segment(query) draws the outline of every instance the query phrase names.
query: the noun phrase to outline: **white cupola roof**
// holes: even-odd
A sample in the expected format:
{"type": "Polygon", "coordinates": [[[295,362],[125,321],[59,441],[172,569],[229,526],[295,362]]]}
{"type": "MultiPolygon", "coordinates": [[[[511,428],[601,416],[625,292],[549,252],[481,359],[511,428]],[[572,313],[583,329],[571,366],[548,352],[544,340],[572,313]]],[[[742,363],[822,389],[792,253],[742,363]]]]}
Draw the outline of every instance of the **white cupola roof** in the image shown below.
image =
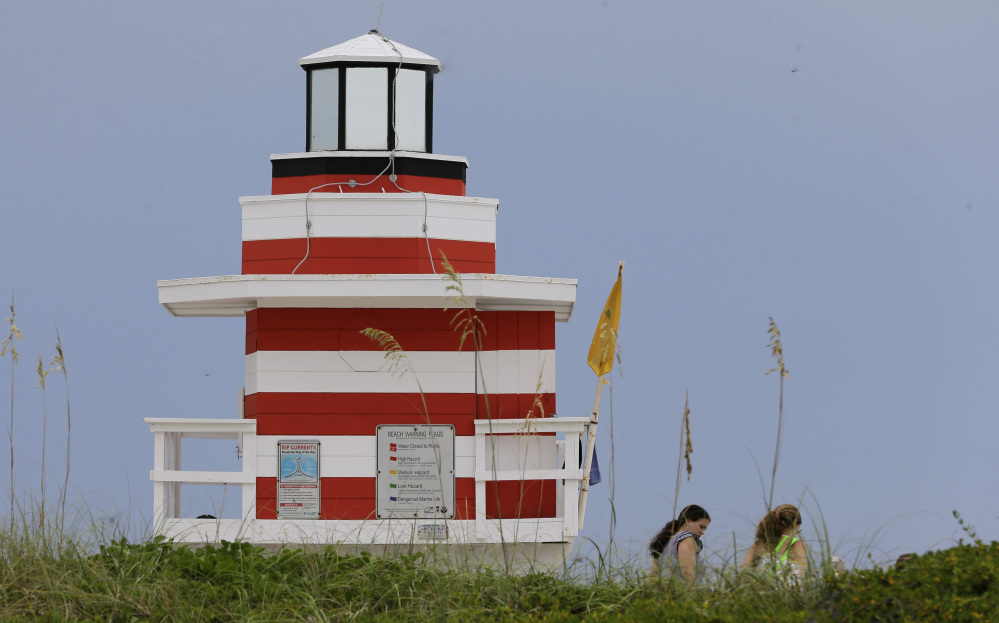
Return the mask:
{"type": "Polygon", "coordinates": [[[388,39],[375,29],[366,34],[314,53],[298,60],[301,66],[342,62],[385,63],[397,63],[401,61],[408,64],[431,65],[438,71],[441,69],[440,61],[420,51],[400,43],[388,39]]]}

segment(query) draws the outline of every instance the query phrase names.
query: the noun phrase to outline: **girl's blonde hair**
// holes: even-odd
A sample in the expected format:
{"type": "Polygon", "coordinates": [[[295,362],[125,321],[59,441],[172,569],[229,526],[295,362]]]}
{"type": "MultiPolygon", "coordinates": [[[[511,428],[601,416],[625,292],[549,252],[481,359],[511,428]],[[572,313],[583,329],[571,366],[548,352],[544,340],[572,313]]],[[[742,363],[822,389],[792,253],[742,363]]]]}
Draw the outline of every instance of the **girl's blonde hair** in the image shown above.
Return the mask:
{"type": "Polygon", "coordinates": [[[792,527],[801,525],[802,519],[799,510],[791,504],[782,504],[771,511],[760,520],[756,532],[756,542],[770,548],[776,548],[783,535],[787,533],[792,527]]]}

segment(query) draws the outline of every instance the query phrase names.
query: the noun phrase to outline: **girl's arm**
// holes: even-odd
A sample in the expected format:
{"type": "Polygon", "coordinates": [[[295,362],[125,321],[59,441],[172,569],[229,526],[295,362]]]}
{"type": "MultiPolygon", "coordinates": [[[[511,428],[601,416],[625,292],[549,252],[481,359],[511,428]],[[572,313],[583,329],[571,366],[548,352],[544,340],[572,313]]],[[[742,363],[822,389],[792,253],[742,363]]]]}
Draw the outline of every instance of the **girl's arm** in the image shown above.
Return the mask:
{"type": "Polygon", "coordinates": [[[747,550],[742,565],[743,568],[746,568],[752,565],[756,555],[756,542],[747,550]]]}
{"type": "Polygon", "coordinates": [[[788,559],[806,568],[807,568],[807,548],[803,539],[799,538],[791,547],[788,555],[788,559]]]}
{"type": "Polygon", "coordinates": [[[688,583],[693,584],[696,582],[696,556],[697,550],[695,542],[697,540],[692,536],[684,539],[678,543],[677,547],[679,568],[683,576],[688,583]]]}

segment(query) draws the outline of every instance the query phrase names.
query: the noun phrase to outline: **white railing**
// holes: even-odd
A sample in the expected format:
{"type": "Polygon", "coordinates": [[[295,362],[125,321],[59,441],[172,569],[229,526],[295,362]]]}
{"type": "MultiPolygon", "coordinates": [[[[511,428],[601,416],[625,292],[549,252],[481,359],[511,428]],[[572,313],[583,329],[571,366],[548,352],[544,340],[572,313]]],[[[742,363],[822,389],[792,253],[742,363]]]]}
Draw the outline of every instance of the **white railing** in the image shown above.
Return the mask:
{"type": "Polygon", "coordinates": [[[562,538],[574,538],[578,532],[578,503],[582,471],[579,467],[579,447],[581,436],[585,434],[588,418],[532,418],[528,419],[475,420],[475,515],[476,532],[482,535],[501,529],[497,520],[486,520],[486,483],[498,481],[555,480],[559,494],[556,513],[562,524],[562,538]],[[489,461],[494,436],[533,435],[539,433],[565,433],[565,439],[551,467],[530,469],[525,465],[510,469],[494,468],[495,461],[489,461]]]}
{"type": "MultiPolygon", "coordinates": [[[[256,421],[251,419],[185,419],[145,418],[155,436],[154,465],[150,477],[154,485],[154,517],[156,533],[182,541],[229,540],[240,539],[263,543],[285,540],[319,542],[393,543],[411,537],[410,520],[376,521],[259,520],[255,518],[257,463],[256,421]],[[242,495],[242,519],[213,519],[199,520],[181,517],[181,488],[183,484],[239,485],[242,495]],[[241,448],[242,471],[201,471],[183,470],[181,464],[181,441],[187,438],[236,440],[241,448]]],[[[579,467],[579,443],[586,430],[588,418],[475,420],[475,455],[474,472],[475,486],[475,518],[465,521],[451,520],[454,535],[447,540],[480,543],[570,541],[578,534],[578,504],[582,471],[579,467]],[[491,481],[555,480],[557,494],[556,517],[535,519],[487,519],[486,484],[491,481]],[[511,440],[537,440],[539,434],[564,434],[565,440],[547,443],[547,451],[537,453],[533,462],[510,460],[511,440]],[[501,461],[492,460],[494,453],[505,453],[501,461]]]]}
{"type": "Polygon", "coordinates": [[[154,482],[154,521],[158,531],[173,519],[181,519],[181,484],[218,485],[240,485],[242,492],[242,517],[252,517],[255,511],[256,489],[256,421],[243,419],[188,419],[144,418],[154,434],[154,466],[149,478],[154,482]],[[183,470],[181,464],[181,443],[184,438],[236,440],[243,460],[241,471],[203,471],[183,470]]]}

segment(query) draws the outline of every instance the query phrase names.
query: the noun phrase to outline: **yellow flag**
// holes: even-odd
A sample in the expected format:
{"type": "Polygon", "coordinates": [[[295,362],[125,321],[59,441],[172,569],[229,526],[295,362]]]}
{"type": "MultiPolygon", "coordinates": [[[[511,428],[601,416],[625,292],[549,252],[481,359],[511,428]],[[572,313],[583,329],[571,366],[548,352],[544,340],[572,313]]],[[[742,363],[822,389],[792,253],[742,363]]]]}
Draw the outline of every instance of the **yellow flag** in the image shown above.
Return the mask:
{"type": "Polygon", "coordinates": [[[587,360],[589,365],[599,377],[608,373],[612,370],[615,353],[620,314],[621,301],[623,261],[619,267],[617,279],[604,306],[588,355],[587,360]]]}

